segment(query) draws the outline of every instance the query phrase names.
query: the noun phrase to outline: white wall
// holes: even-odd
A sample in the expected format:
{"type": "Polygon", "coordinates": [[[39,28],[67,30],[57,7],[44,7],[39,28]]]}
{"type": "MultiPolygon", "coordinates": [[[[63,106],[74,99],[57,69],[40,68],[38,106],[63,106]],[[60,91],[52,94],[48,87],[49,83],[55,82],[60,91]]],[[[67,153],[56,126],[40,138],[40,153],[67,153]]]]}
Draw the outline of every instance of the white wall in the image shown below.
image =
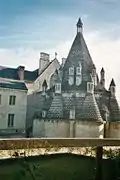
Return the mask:
{"type": "Polygon", "coordinates": [[[42,91],[42,85],[44,81],[45,79],[46,81],[49,89],[50,85],[50,79],[51,75],[55,72],[56,69],[59,69],[60,65],[58,61],[59,60],[53,60],[53,61],[43,73],[35,80],[34,85],[34,90],[36,91],[37,90],[42,91]]]}
{"type": "Polygon", "coordinates": [[[97,138],[103,138],[104,130],[104,124],[98,122],[82,121],[76,121],[75,126],[75,137],[82,137],[86,138],[89,137],[94,138],[92,137],[97,138]]]}
{"type": "Polygon", "coordinates": [[[33,137],[58,137],[60,138],[65,137],[69,137],[69,124],[68,122],[60,121],[59,122],[55,121],[47,121],[35,119],[33,122],[33,137]]]}
{"type": "Polygon", "coordinates": [[[61,121],[53,120],[55,121],[49,120],[51,121],[44,120],[46,121],[42,120],[40,121],[36,119],[36,120],[33,121],[33,137],[56,137],[60,138],[65,137],[81,137],[88,138],[86,137],[97,138],[103,138],[104,129],[104,125],[98,122],[90,122],[76,121],[61,121]]]}
{"type": "Polygon", "coordinates": [[[105,126],[106,128],[105,127],[106,134],[106,138],[120,138],[120,122],[108,122],[108,124],[107,122],[105,126]]]}
{"type": "Polygon", "coordinates": [[[17,129],[23,129],[24,131],[25,127],[26,117],[27,99],[27,91],[17,90],[10,89],[0,88],[1,99],[0,110],[0,130],[3,129],[9,129],[8,126],[8,114],[11,113],[15,114],[14,124],[14,128],[17,129]],[[9,106],[9,97],[10,95],[14,95],[16,96],[16,100],[15,105],[11,106],[9,106]]]}
{"type": "Polygon", "coordinates": [[[26,86],[28,89],[28,90],[27,94],[31,94],[34,90],[34,85],[33,84],[35,83],[31,82],[25,82],[26,86]]]}

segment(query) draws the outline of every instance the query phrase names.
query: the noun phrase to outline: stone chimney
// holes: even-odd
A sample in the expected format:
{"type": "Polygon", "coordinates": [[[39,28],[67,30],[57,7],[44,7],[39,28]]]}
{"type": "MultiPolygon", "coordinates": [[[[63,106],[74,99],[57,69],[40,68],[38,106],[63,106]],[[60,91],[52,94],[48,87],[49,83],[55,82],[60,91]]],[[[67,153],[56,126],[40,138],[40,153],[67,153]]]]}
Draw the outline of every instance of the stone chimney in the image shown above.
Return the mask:
{"type": "Polygon", "coordinates": [[[39,75],[43,69],[49,64],[50,60],[50,55],[44,52],[41,52],[40,54],[39,67],[39,75]]]}
{"type": "Polygon", "coordinates": [[[20,80],[24,80],[24,73],[25,67],[24,66],[20,66],[16,69],[18,69],[18,75],[20,80]]]}

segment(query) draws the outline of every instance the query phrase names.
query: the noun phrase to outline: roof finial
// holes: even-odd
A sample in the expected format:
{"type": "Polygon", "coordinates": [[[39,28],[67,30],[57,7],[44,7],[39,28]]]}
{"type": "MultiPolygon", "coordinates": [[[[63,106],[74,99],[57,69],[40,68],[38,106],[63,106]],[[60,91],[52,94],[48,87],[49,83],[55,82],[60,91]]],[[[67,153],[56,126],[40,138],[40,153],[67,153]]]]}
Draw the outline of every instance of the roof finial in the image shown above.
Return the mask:
{"type": "Polygon", "coordinates": [[[57,52],[55,52],[55,59],[57,59],[57,52]]]}
{"type": "Polygon", "coordinates": [[[82,34],[82,28],[83,30],[82,26],[83,28],[83,22],[82,24],[81,18],[79,18],[77,24],[77,33],[81,32],[82,34]]]}

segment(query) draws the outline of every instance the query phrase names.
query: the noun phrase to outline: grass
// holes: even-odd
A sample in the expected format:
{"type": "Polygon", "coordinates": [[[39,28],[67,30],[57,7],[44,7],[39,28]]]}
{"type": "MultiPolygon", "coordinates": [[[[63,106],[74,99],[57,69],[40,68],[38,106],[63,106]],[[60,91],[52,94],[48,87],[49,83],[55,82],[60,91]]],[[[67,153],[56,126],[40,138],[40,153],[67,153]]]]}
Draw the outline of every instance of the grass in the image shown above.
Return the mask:
{"type": "MultiPolygon", "coordinates": [[[[27,164],[23,164],[23,159],[12,160],[8,161],[2,161],[0,165],[0,179],[7,180],[35,180],[42,180],[40,179],[49,180],[93,180],[93,177],[95,173],[95,159],[91,157],[69,154],[59,154],[55,155],[44,155],[37,157],[35,157],[27,158],[27,164]],[[27,171],[28,168],[31,171],[27,171]]],[[[112,175],[114,165],[113,165],[112,161],[108,160],[103,160],[103,173],[104,179],[102,180],[114,180],[114,173],[113,176],[112,175]]]]}

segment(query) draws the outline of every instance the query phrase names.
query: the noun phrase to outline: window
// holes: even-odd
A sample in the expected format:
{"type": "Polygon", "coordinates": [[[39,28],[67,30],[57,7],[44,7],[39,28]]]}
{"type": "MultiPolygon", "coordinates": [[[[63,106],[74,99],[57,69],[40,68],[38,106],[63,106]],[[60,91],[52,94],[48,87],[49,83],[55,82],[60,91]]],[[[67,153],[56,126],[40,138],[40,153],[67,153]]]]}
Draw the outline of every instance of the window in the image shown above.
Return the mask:
{"type": "Polygon", "coordinates": [[[75,110],[70,110],[70,119],[75,119],[75,110]]]}
{"type": "Polygon", "coordinates": [[[76,84],[77,86],[81,84],[82,80],[82,77],[80,76],[76,76],[76,84]]]}
{"type": "Polygon", "coordinates": [[[81,66],[76,68],[76,73],[77,75],[81,75],[82,71],[81,73],[82,67],[81,66]]]}
{"type": "Polygon", "coordinates": [[[61,93],[61,84],[59,83],[58,82],[55,86],[55,92],[57,93],[61,93]]]}
{"type": "Polygon", "coordinates": [[[46,111],[42,111],[42,117],[45,118],[46,116],[46,111]]]}
{"type": "Polygon", "coordinates": [[[13,127],[14,125],[14,114],[8,114],[8,127],[13,127]]]}
{"type": "Polygon", "coordinates": [[[69,79],[69,85],[73,85],[74,83],[74,77],[70,76],[69,79]]]}
{"type": "Polygon", "coordinates": [[[9,99],[9,105],[15,105],[16,96],[10,96],[9,99]]]}
{"type": "Polygon", "coordinates": [[[2,96],[0,94],[0,103],[1,105],[2,96]]]}
{"type": "Polygon", "coordinates": [[[92,93],[93,93],[94,87],[93,83],[89,82],[87,84],[87,92],[92,93]]]}
{"type": "Polygon", "coordinates": [[[70,67],[69,70],[69,75],[74,75],[74,67],[70,67]]]}

